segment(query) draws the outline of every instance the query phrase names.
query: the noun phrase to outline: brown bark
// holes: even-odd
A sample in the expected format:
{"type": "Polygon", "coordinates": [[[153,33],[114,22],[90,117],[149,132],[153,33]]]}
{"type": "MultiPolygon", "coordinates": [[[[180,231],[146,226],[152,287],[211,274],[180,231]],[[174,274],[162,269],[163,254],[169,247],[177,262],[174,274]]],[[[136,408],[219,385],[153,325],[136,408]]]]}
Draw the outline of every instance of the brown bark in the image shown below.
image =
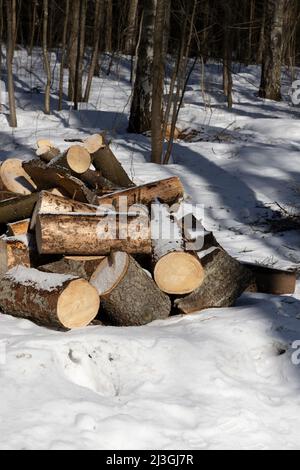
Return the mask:
{"type": "Polygon", "coordinates": [[[28,196],[20,196],[5,200],[0,203],[0,224],[6,224],[12,222],[29,218],[32,216],[36,203],[39,197],[39,193],[35,193],[28,196]]]}
{"type": "Polygon", "coordinates": [[[166,9],[167,0],[160,0],[157,2],[154,35],[154,51],[153,60],[152,83],[152,100],[151,123],[152,151],[152,156],[151,160],[153,163],[160,164],[162,163],[163,144],[163,98],[164,76],[164,63],[165,59],[164,54],[164,33],[166,9]]]}
{"type": "Polygon", "coordinates": [[[18,266],[7,273],[0,281],[0,305],[3,312],[16,317],[28,319],[42,325],[54,328],[63,329],[69,329],[87,326],[97,315],[100,304],[99,296],[95,288],[90,285],[87,281],[69,276],[45,273],[36,270],[18,266]]]}
{"type": "Polygon", "coordinates": [[[16,4],[14,0],[6,0],[7,26],[7,50],[6,54],[7,76],[8,87],[9,105],[10,114],[9,121],[11,127],[16,128],[17,126],[16,106],[15,97],[15,93],[13,73],[13,68],[14,46],[15,37],[16,11],[16,4]]]}
{"type": "Polygon", "coordinates": [[[240,296],[253,282],[253,276],[251,272],[237,261],[230,257],[226,252],[218,248],[211,253],[203,258],[201,262],[205,270],[205,275],[204,280],[200,287],[190,295],[182,299],[178,299],[175,303],[179,310],[185,314],[190,314],[210,308],[224,308],[233,306],[236,301],[240,296]]]}
{"type": "Polygon", "coordinates": [[[95,153],[91,155],[93,163],[96,169],[102,173],[102,176],[120,188],[129,188],[135,185],[133,183],[114,154],[110,148],[107,145],[105,148],[101,148],[95,153]]]}
{"type": "Polygon", "coordinates": [[[38,214],[36,224],[36,234],[38,249],[40,254],[54,254],[88,256],[106,256],[112,251],[125,251],[131,254],[151,254],[151,236],[148,217],[144,215],[123,214],[103,215],[69,213],[71,214],[38,214]]]}
{"type": "Polygon", "coordinates": [[[23,163],[23,167],[28,175],[29,175],[36,185],[39,190],[47,190],[57,188],[68,195],[71,198],[81,202],[93,204],[97,202],[98,198],[96,194],[87,188],[85,184],[79,179],[71,175],[66,169],[54,167],[52,168],[48,166],[43,162],[37,159],[36,159],[23,163]]]}
{"type": "Polygon", "coordinates": [[[58,111],[62,110],[63,95],[64,89],[64,70],[66,62],[66,49],[67,43],[68,23],[70,7],[70,0],[66,0],[65,13],[63,32],[61,50],[62,48],[61,55],[60,71],[59,86],[59,96],[58,111]]]}
{"type": "Polygon", "coordinates": [[[111,324],[118,326],[137,326],[144,325],[153,321],[166,318],[170,315],[171,309],[171,303],[169,298],[159,290],[151,278],[138,264],[132,257],[125,253],[113,253],[109,259],[104,260],[91,278],[91,284],[94,285],[100,295],[103,308],[103,320],[111,324]]]}
{"type": "Polygon", "coordinates": [[[48,0],[43,0],[43,50],[44,66],[46,74],[47,79],[45,91],[45,114],[50,114],[50,103],[51,81],[51,73],[50,62],[48,54],[48,24],[49,8],[49,4],[48,0]]]}
{"type": "Polygon", "coordinates": [[[104,257],[94,256],[96,257],[65,257],[58,261],[45,265],[38,267],[41,271],[60,274],[66,274],[76,276],[89,281],[101,262],[104,260],[104,257]]]}
{"type": "Polygon", "coordinates": [[[266,14],[264,32],[265,32],[264,41],[264,48],[262,70],[261,82],[259,94],[260,97],[276,101],[281,101],[281,71],[283,47],[283,32],[284,16],[285,0],[267,0],[266,7],[266,14]]]}
{"type": "Polygon", "coordinates": [[[281,270],[253,264],[245,263],[244,265],[253,273],[255,280],[255,291],[267,294],[276,295],[289,295],[294,294],[296,289],[297,275],[296,271],[285,271],[281,270]]]}

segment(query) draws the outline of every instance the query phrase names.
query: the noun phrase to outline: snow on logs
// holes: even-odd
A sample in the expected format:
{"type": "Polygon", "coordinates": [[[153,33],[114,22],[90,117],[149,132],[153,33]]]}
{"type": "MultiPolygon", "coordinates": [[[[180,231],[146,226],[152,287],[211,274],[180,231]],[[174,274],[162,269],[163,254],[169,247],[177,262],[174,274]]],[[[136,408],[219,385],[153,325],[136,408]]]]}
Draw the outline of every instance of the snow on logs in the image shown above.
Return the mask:
{"type": "Polygon", "coordinates": [[[21,318],[29,319],[41,325],[61,329],[70,329],[83,327],[88,325],[94,320],[98,313],[100,305],[100,299],[97,290],[85,280],[72,276],[56,274],[43,273],[34,269],[18,266],[9,271],[1,278],[0,285],[0,306],[3,312],[10,315],[21,318]]]}
{"type": "Polygon", "coordinates": [[[98,315],[103,323],[119,326],[135,326],[167,318],[174,306],[178,313],[190,314],[205,308],[232,306],[239,296],[252,282],[253,276],[249,270],[231,257],[220,247],[212,234],[200,230],[198,235],[194,230],[194,214],[187,231],[182,222],[190,211],[191,204],[184,203],[184,189],[180,178],[173,177],[139,186],[135,186],[101,135],[96,133],[62,153],[48,140],[38,140],[37,158],[23,163],[14,159],[0,166],[0,227],[6,235],[0,238],[0,307],[4,312],[55,328],[70,329],[88,325],[98,315]],[[194,243],[199,236],[200,244],[194,243]]]}

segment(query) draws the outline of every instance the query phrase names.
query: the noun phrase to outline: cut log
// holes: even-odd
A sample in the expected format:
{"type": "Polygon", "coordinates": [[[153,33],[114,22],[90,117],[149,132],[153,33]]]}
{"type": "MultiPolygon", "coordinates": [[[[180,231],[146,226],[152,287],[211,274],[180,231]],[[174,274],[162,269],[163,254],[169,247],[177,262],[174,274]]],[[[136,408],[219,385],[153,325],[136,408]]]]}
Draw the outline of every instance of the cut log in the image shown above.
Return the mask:
{"type": "Polygon", "coordinates": [[[0,184],[1,190],[11,191],[17,194],[23,195],[27,195],[31,194],[36,191],[36,186],[32,180],[24,170],[22,166],[23,162],[19,159],[8,159],[1,164],[0,169],[0,184]]]}
{"type": "Polygon", "coordinates": [[[110,148],[107,146],[100,149],[96,152],[91,155],[93,163],[96,169],[101,172],[103,177],[110,181],[118,187],[121,188],[129,188],[135,186],[110,148]]]}
{"type": "Polygon", "coordinates": [[[50,161],[49,167],[55,167],[64,168],[76,174],[82,174],[86,172],[90,168],[92,161],[91,157],[88,151],[84,147],[79,145],[71,146],[63,155],[60,155],[50,161]]]}
{"type": "Polygon", "coordinates": [[[106,256],[112,251],[125,251],[131,254],[144,253],[151,253],[151,236],[148,217],[144,215],[128,214],[114,214],[109,215],[83,214],[69,213],[71,214],[38,214],[36,222],[36,235],[38,250],[40,254],[58,254],[74,256],[106,256]]]}
{"type": "Polygon", "coordinates": [[[81,213],[87,213],[96,214],[98,207],[92,205],[81,203],[77,201],[57,195],[52,192],[46,191],[41,191],[39,198],[34,210],[31,220],[30,229],[34,230],[36,223],[36,219],[38,214],[58,214],[81,213]]]}
{"type": "Polygon", "coordinates": [[[55,262],[39,267],[41,271],[60,274],[67,274],[80,277],[89,281],[96,270],[100,264],[104,259],[104,257],[95,256],[93,257],[65,257],[59,261],[55,262]]]}
{"type": "Polygon", "coordinates": [[[137,326],[144,325],[158,319],[165,319],[170,315],[171,309],[171,302],[168,296],[160,291],[152,279],[137,263],[133,258],[126,253],[116,252],[102,262],[91,278],[91,284],[95,286],[100,296],[105,316],[109,323],[118,326],[137,326]]]}
{"type": "Polygon", "coordinates": [[[19,318],[25,318],[33,321],[41,325],[62,329],[70,329],[84,327],[94,320],[98,313],[100,304],[100,299],[97,290],[89,284],[86,280],[64,275],[44,273],[40,271],[19,266],[9,271],[0,281],[0,305],[3,312],[19,318]]]}
{"type": "Polygon", "coordinates": [[[46,146],[42,146],[44,147],[39,147],[36,153],[37,156],[42,160],[47,163],[50,163],[52,160],[60,155],[60,150],[57,149],[57,148],[46,146]]]}
{"type": "Polygon", "coordinates": [[[274,295],[287,295],[294,294],[296,289],[297,275],[295,270],[290,271],[286,271],[272,268],[265,266],[255,264],[247,263],[242,264],[250,270],[251,270],[254,276],[256,289],[254,290],[257,292],[274,295]]]}
{"type": "Polygon", "coordinates": [[[106,146],[104,138],[101,134],[94,134],[85,139],[83,142],[85,148],[91,155],[96,153],[96,152],[102,148],[105,148],[106,146]]]}
{"type": "Polygon", "coordinates": [[[28,196],[21,196],[10,199],[0,202],[0,224],[5,224],[29,218],[32,216],[36,203],[39,197],[39,193],[35,193],[28,196]]]}
{"type": "Polygon", "coordinates": [[[210,308],[224,308],[233,306],[236,301],[241,295],[253,282],[253,276],[250,270],[231,257],[223,250],[219,248],[212,248],[209,253],[202,253],[201,256],[204,256],[201,261],[205,271],[204,279],[200,287],[190,295],[184,298],[176,300],[175,304],[181,313],[190,314],[210,308]]]}
{"type": "Polygon", "coordinates": [[[151,226],[154,269],[154,279],[160,289],[167,294],[182,295],[191,293],[200,286],[204,278],[204,270],[197,256],[193,253],[186,253],[184,250],[184,241],[182,236],[182,232],[176,221],[172,219],[169,211],[167,207],[160,204],[156,204],[152,206],[152,213],[153,217],[151,226]]]}
{"type": "Polygon", "coordinates": [[[31,266],[29,245],[30,241],[27,236],[15,237],[7,237],[5,236],[0,238],[0,275],[2,275],[14,267],[18,265],[22,265],[27,267],[31,266]]]}
{"type": "Polygon", "coordinates": [[[30,219],[26,219],[24,220],[8,224],[7,235],[10,237],[20,236],[28,234],[30,226],[30,219]]]}
{"type": "Polygon", "coordinates": [[[112,194],[99,198],[98,205],[110,205],[114,206],[116,210],[120,210],[120,204],[127,204],[127,211],[132,205],[139,204],[143,204],[148,206],[156,200],[171,205],[179,201],[184,195],[184,188],[179,177],[172,177],[167,179],[135,187],[112,194]]]}
{"type": "Polygon", "coordinates": [[[54,148],[55,148],[54,144],[48,139],[38,139],[36,144],[38,149],[43,147],[54,148]]]}
{"type": "Polygon", "coordinates": [[[78,176],[85,184],[99,196],[101,196],[115,192],[120,190],[120,188],[116,186],[111,182],[102,176],[101,172],[89,169],[84,173],[78,176]]]}
{"type": "Polygon", "coordinates": [[[79,179],[71,175],[66,169],[54,167],[52,168],[48,166],[43,162],[37,159],[35,159],[23,164],[25,170],[35,183],[39,190],[46,190],[56,188],[67,194],[71,198],[81,202],[93,204],[93,203],[97,203],[98,197],[95,193],[88,189],[84,183],[79,179]]]}

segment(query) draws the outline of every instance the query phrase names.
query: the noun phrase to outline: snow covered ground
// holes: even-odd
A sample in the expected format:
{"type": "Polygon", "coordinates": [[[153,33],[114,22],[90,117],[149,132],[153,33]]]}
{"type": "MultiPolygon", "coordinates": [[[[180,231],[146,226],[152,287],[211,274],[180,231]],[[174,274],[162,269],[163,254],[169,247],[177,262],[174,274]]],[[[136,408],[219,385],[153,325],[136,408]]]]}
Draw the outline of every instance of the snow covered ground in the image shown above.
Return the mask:
{"type": "MultiPolygon", "coordinates": [[[[175,317],[140,328],[123,329],[96,327],[65,333],[50,331],[23,320],[0,315],[0,449],[254,449],[300,449],[300,367],[293,363],[299,357],[292,343],[300,339],[300,284],[294,296],[275,297],[256,294],[244,294],[235,308],[207,311],[187,317],[175,317]]],[[[29,74],[30,59],[20,50],[16,62],[16,77],[19,129],[12,131],[8,126],[5,114],[0,115],[0,159],[14,157],[31,158],[36,139],[41,136],[52,139],[58,146],[66,146],[65,139],[107,130],[113,141],[113,148],[128,172],[136,182],[146,182],[172,175],[180,175],[191,200],[205,206],[205,226],[214,231],[219,242],[234,256],[240,259],[288,268],[300,266],[300,234],[294,231],[271,233],[263,221],[277,217],[278,204],[295,209],[300,205],[300,108],[293,107],[287,95],[292,79],[284,73],[284,103],[274,103],[258,99],[259,71],[256,67],[237,68],[234,78],[234,111],[227,111],[221,91],[221,67],[209,64],[205,73],[205,91],[201,90],[202,74],[200,68],[195,72],[189,85],[179,127],[197,131],[193,142],[176,142],[172,165],[159,167],[149,163],[150,143],[147,137],[126,134],[131,89],[129,81],[129,60],[115,60],[110,77],[105,74],[109,59],[104,61],[102,77],[94,81],[91,103],[76,113],[70,110],[66,101],[64,112],[56,112],[57,101],[53,93],[53,114],[49,117],[41,112],[42,73],[29,74]]],[[[56,66],[54,74],[54,90],[58,71],[56,66]]]]}

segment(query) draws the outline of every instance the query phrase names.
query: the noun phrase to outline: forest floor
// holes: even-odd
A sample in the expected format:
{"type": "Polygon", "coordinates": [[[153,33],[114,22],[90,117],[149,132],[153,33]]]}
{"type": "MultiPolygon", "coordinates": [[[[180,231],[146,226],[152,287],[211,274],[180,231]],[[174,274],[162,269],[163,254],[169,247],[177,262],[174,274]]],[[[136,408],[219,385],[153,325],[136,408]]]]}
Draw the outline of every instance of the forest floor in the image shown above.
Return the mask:
{"type": "MultiPolygon", "coordinates": [[[[0,380],[0,449],[300,449],[300,366],[295,365],[294,341],[300,340],[300,284],[295,295],[278,297],[258,294],[244,294],[235,308],[207,311],[187,317],[175,317],[140,328],[93,327],[67,333],[50,331],[23,320],[0,315],[0,380]]],[[[280,104],[257,98],[260,70],[256,67],[236,67],[234,77],[234,109],[230,112],[225,105],[221,87],[222,69],[216,64],[207,65],[205,73],[205,91],[200,89],[203,79],[200,67],[196,70],[188,86],[184,107],[180,115],[179,128],[192,130],[192,142],[175,142],[172,165],[161,167],[150,164],[150,138],[126,134],[131,90],[129,80],[130,62],[124,59],[113,61],[110,76],[106,74],[109,58],[103,61],[102,77],[93,82],[91,104],[82,106],[79,112],[71,111],[67,101],[63,112],[57,112],[57,97],[52,93],[52,116],[43,115],[43,73],[37,66],[41,57],[38,50],[33,60],[35,73],[30,73],[30,59],[20,50],[16,60],[16,85],[19,129],[12,131],[7,124],[6,95],[2,92],[4,111],[0,116],[0,159],[14,157],[31,158],[37,137],[50,138],[57,146],[66,147],[64,140],[107,130],[117,156],[136,183],[148,182],[173,175],[180,176],[193,202],[205,205],[205,227],[214,231],[219,242],[236,258],[284,268],[300,268],[300,232],[292,229],[290,218],[279,212],[279,206],[294,214],[300,206],[300,109],[292,106],[288,93],[291,81],[288,73],[283,73],[284,101],[280,104]]],[[[54,93],[58,70],[54,61],[54,93]]]]}

